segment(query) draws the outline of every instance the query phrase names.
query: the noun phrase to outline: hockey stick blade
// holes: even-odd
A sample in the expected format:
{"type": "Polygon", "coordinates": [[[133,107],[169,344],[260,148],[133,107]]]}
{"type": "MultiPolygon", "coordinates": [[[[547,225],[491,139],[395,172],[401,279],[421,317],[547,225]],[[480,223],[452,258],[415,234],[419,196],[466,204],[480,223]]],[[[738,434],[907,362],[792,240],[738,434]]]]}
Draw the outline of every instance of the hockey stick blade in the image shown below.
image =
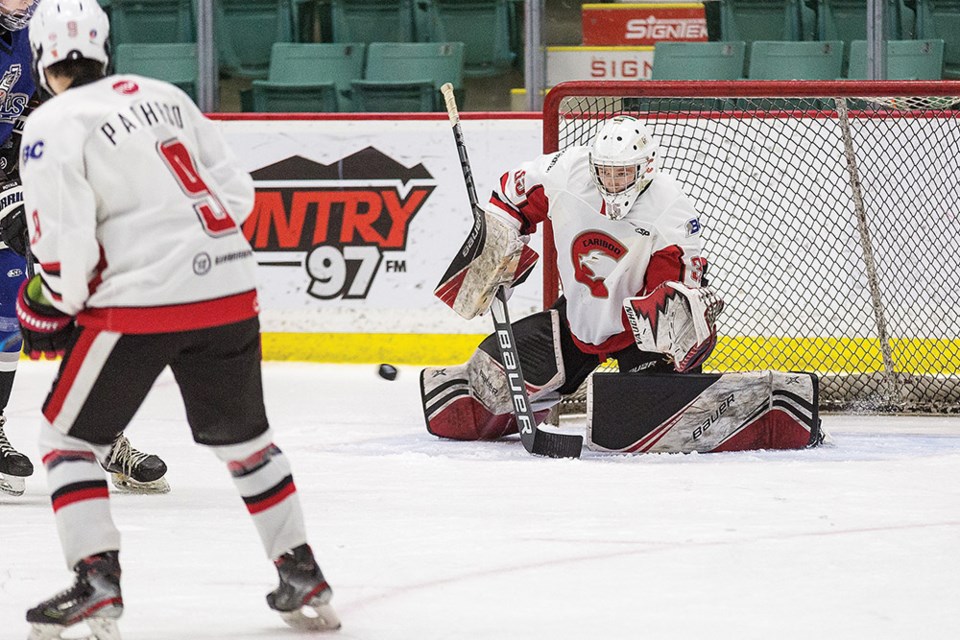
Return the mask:
{"type": "MultiPolygon", "coordinates": [[[[579,458],[582,447],[582,436],[547,432],[539,430],[530,402],[520,364],[520,360],[508,314],[506,291],[501,286],[497,292],[491,309],[499,351],[510,391],[514,415],[523,446],[530,454],[559,458],[579,458]]],[[[452,84],[446,82],[441,88],[455,141],[468,196],[474,218],[474,229],[484,229],[483,212],[479,205],[462,131],[452,84]]],[[[473,243],[468,237],[465,248],[473,243]]]]}

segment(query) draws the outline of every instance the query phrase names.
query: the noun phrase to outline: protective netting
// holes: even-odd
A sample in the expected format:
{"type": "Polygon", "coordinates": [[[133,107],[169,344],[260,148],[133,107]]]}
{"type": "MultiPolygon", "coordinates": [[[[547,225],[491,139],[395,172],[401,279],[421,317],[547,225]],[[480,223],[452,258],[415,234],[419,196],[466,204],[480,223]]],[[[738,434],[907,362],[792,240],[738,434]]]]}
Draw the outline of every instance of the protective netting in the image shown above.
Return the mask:
{"type": "MultiPolygon", "coordinates": [[[[545,151],[590,143],[603,118],[623,112],[642,118],[661,143],[661,167],[681,182],[702,213],[709,280],[728,303],[719,323],[718,346],[704,367],[710,372],[766,369],[811,371],[821,375],[821,407],[827,410],[960,411],[960,289],[956,278],[960,251],[960,97],[911,95],[923,86],[881,98],[863,97],[864,83],[820,83],[816,95],[808,88],[771,97],[770,83],[760,91],[768,97],[750,97],[749,88],[759,83],[729,83],[729,96],[710,88],[707,99],[666,94],[674,83],[623,83],[622,94],[613,96],[603,83],[580,83],[552,95],[545,110],[545,151]]],[[[557,291],[556,275],[548,269],[544,291],[557,291]]],[[[582,392],[565,411],[582,404],[582,392]]],[[[960,95],[960,83],[950,83],[954,95],[960,95]]]]}

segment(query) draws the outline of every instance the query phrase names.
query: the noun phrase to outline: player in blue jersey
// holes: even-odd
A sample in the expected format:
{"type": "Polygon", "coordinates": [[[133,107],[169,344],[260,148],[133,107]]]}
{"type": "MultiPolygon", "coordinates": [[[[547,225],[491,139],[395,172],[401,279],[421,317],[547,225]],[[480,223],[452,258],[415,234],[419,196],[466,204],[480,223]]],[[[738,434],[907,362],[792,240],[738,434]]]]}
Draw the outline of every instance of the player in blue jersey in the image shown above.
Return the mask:
{"type": "MultiPolygon", "coordinates": [[[[27,239],[19,171],[20,142],[25,118],[39,102],[31,68],[32,56],[27,27],[38,0],[0,0],[0,241],[0,365],[0,492],[18,496],[25,491],[25,478],[33,474],[33,466],[28,458],[11,445],[4,431],[6,420],[4,413],[10,398],[22,344],[15,308],[18,291],[27,271],[27,239]]],[[[164,477],[166,466],[158,456],[145,454],[131,447],[126,438],[121,434],[103,465],[111,473],[114,484],[118,489],[141,493],[163,493],[170,489],[164,477]]]]}

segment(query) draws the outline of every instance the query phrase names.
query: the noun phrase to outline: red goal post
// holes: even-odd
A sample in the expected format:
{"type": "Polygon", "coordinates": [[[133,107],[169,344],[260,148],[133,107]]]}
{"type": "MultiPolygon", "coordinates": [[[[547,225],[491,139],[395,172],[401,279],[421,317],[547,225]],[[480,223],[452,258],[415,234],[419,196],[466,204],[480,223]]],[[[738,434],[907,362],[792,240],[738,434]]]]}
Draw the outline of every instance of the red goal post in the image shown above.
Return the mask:
{"type": "MultiPolygon", "coordinates": [[[[543,147],[546,154],[575,145],[589,145],[600,121],[623,112],[642,118],[661,142],[660,164],[682,183],[701,213],[710,281],[728,303],[720,322],[718,346],[704,367],[711,372],[766,369],[812,371],[821,376],[821,406],[825,409],[960,412],[960,288],[957,275],[960,247],[960,81],[716,81],[562,82],[547,93],[543,113],[543,147]]],[[[544,305],[552,305],[561,289],[550,225],[544,229],[544,305]]]]}

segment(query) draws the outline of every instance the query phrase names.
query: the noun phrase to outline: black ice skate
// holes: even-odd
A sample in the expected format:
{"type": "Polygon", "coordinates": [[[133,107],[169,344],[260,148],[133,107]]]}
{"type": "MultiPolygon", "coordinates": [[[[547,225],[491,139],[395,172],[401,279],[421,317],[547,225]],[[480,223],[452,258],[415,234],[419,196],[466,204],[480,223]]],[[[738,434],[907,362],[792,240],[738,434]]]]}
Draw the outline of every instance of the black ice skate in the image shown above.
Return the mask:
{"type": "Polygon", "coordinates": [[[120,587],[120,568],[117,551],[109,551],[83,559],[74,567],[77,577],[73,586],[34,607],[27,612],[26,619],[32,626],[28,640],[53,640],[63,638],[62,633],[69,630],[75,633],[70,637],[76,637],[77,625],[87,624],[90,634],[80,637],[86,640],[121,640],[116,621],[124,611],[120,587]]]}
{"type": "Polygon", "coordinates": [[[106,471],[110,472],[113,485],[121,492],[146,494],[151,493],[162,494],[170,491],[170,487],[164,476],[167,470],[166,464],[158,456],[141,452],[132,447],[124,435],[120,434],[113,443],[107,463],[100,463],[106,471]]]}
{"type": "Polygon", "coordinates": [[[279,557],[275,561],[280,581],[278,588],[266,596],[268,606],[278,612],[287,624],[299,630],[324,631],[340,629],[341,624],[339,619],[329,603],[332,597],[332,591],[315,560],[310,547],[304,544],[279,557]]]}
{"type": "Polygon", "coordinates": [[[12,447],[4,432],[4,426],[7,419],[0,413],[0,491],[11,495],[18,496],[23,494],[25,490],[25,478],[31,476],[34,470],[33,465],[27,457],[12,447]]]}

